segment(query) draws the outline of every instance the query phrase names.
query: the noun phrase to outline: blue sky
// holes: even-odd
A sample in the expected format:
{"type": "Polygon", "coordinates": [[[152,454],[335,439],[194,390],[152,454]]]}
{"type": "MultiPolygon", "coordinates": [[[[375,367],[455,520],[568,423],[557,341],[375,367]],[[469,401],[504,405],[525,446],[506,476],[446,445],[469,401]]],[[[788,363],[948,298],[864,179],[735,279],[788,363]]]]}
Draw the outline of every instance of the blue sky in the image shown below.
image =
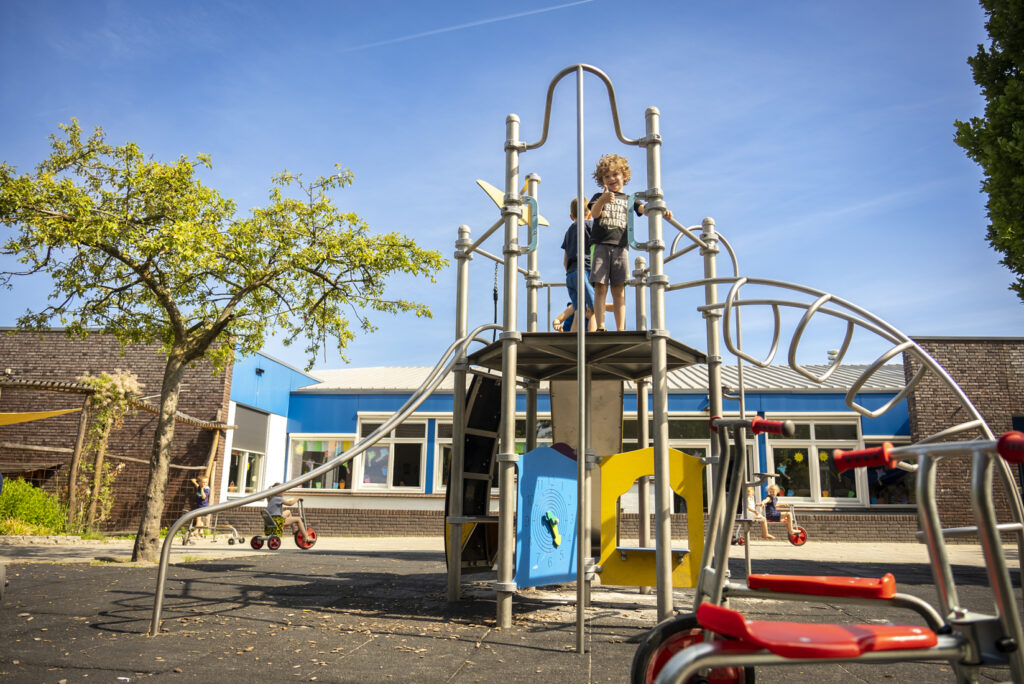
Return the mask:
{"type": "MultiPolygon", "coordinates": [[[[551,78],[564,67],[583,62],[601,68],[614,82],[626,136],[641,137],[648,105],[662,113],[663,185],[670,208],[688,226],[710,215],[738,253],[743,275],[798,282],[848,299],[911,335],[1024,336],[1023,304],[1006,288],[1012,279],[984,238],[987,223],[978,169],[953,142],[953,122],[984,111],[966,60],[986,38],[982,9],[968,0],[829,2],[609,2],[372,2],[70,2],[7,0],[0,4],[0,158],[27,171],[47,154],[47,136],[74,116],[86,127],[103,126],[110,142],[132,141],[162,160],[209,152],[215,167],[202,178],[245,209],[264,203],[271,175],[283,169],[315,176],[340,163],[354,172],[356,183],[335,198],[379,231],[399,230],[450,257],[460,223],[481,234],[499,215],[474,180],[503,184],[505,116],[517,113],[527,142],[540,138],[545,95],[551,78]]],[[[437,275],[437,284],[396,278],[393,294],[429,303],[434,319],[376,316],[379,332],[351,343],[346,355],[355,366],[432,364],[453,338],[454,265],[437,275]]],[[[523,156],[521,170],[541,175],[540,211],[553,222],[541,235],[541,272],[545,282],[562,279],[560,245],[575,184],[575,83],[568,78],[557,91],[548,144],[523,156]]],[[[617,143],[599,80],[585,80],[587,194],[597,190],[588,173],[602,152],[618,152],[630,159],[635,173],[627,191],[645,188],[643,151],[617,143]]],[[[670,295],[668,329],[676,339],[704,349],[703,320],[691,295],[670,295]]],[[[479,257],[472,262],[471,324],[491,322],[493,263],[479,257]]],[[[843,339],[837,325],[816,319],[798,351],[801,363],[821,362],[843,339]]],[[[0,299],[0,325],[11,325],[24,308],[44,302],[45,283],[27,281],[0,299]]],[[[751,312],[744,320],[747,346],[756,357],[767,349],[768,315],[751,312]]],[[[888,346],[858,334],[848,361],[871,362],[888,346]]],[[[669,265],[672,283],[699,278],[701,262],[691,255],[669,265]]],[[[300,349],[271,342],[265,351],[300,368],[307,362],[300,349]]],[[[317,368],[343,364],[333,349],[315,359],[317,368]]]]}

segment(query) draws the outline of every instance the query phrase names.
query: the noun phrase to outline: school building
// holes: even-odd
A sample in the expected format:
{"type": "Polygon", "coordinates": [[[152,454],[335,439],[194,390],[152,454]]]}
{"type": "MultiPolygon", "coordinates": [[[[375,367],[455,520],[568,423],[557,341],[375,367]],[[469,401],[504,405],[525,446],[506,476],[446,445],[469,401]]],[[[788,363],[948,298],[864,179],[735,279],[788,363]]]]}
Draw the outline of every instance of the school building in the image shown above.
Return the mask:
{"type": "MultiPolygon", "coordinates": [[[[190,505],[188,480],[205,464],[212,463],[214,502],[242,496],[311,471],[371,433],[409,399],[431,370],[426,367],[358,368],[303,372],[263,354],[255,354],[217,376],[205,365],[190,370],[182,395],[164,524],[177,518],[190,505]]],[[[787,367],[758,368],[744,366],[746,414],[795,421],[798,430],[792,438],[762,435],[747,447],[756,452],[759,471],[775,473],[808,536],[834,540],[913,539],[917,528],[912,473],[875,470],[838,474],[828,457],[835,448],[854,449],[889,442],[904,445],[956,422],[956,410],[939,384],[924,380],[910,397],[879,418],[866,418],[847,407],[845,397],[866,367],[842,366],[823,384],[814,383],[787,367]]],[[[365,453],[301,488],[309,520],[325,535],[441,535],[444,528],[446,465],[451,453],[453,388],[450,378],[401,425],[365,453]]],[[[60,331],[0,335],[0,413],[81,406],[73,381],[83,373],[125,368],[137,371],[150,394],[158,392],[161,367],[157,348],[139,344],[122,354],[115,341],[99,336],[71,341],[60,331]]],[[[1024,422],[1024,339],[919,338],[917,342],[949,370],[997,434],[1024,422]]],[[[7,476],[25,474],[42,486],[56,491],[64,481],[79,421],[71,414],[31,423],[0,427],[0,470],[7,476]]],[[[707,373],[699,364],[669,374],[669,446],[696,456],[709,451],[707,373]]],[[[111,442],[108,456],[125,464],[117,484],[118,502],[108,528],[131,531],[138,524],[135,501],[144,486],[155,416],[139,410],[111,442]]],[[[864,383],[854,401],[870,409],[886,404],[902,390],[916,368],[895,364],[882,367],[864,383]]],[[[637,449],[636,387],[628,381],[623,387],[622,451],[637,449]]],[[[967,496],[966,478],[957,463],[940,470],[940,496],[967,496]]],[[[552,443],[550,394],[541,383],[538,400],[537,444],[552,443]]],[[[221,514],[247,536],[260,529],[258,505],[221,514]]],[[[638,527],[636,487],[621,499],[623,535],[630,535],[638,527]]],[[[525,392],[520,392],[517,425],[520,451],[526,443],[525,392]]],[[[722,369],[728,397],[739,388],[736,366],[722,369]]],[[[947,526],[972,524],[951,506],[947,526]]],[[[727,398],[726,414],[737,415],[738,401],[727,398]]],[[[676,512],[681,532],[686,516],[680,502],[676,512]]],[[[996,495],[1005,515],[1005,493],[996,495]]],[[[711,484],[710,468],[705,471],[705,487],[711,484]]]]}

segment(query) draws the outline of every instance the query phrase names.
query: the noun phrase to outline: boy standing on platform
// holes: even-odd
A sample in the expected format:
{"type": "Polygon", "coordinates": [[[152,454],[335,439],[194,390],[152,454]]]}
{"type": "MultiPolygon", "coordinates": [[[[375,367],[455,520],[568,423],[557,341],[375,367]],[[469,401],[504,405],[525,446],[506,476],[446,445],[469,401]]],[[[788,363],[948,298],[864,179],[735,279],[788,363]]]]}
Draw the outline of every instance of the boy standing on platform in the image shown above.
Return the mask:
{"type": "MultiPolygon", "coordinates": [[[[578,301],[578,227],[580,223],[577,219],[577,199],[573,198],[570,205],[570,216],[573,222],[566,232],[561,246],[564,251],[563,264],[566,270],[566,284],[570,299],[570,303],[574,313],[579,310],[578,301]]],[[[593,220],[588,219],[583,222],[584,228],[584,261],[585,315],[588,326],[587,330],[593,332],[596,328],[595,318],[593,314],[594,296],[594,290],[590,283],[591,271],[591,261],[590,252],[593,220]]],[[[579,321],[578,316],[573,315],[570,331],[575,332],[579,321]]]]}
{"type": "MultiPolygon", "coordinates": [[[[613,311],[617,330],[625,330],[626,320],[624,287],[629,274],[627,225],[628,213],[632,208],[638,215],[644,215],[644,204],[637,200],[632,207],[628,207],[628,196],[621,191],[631,177],[628,160],[616,154],[606,154],[600,158],[593,176],[595,180],[605,190],[592,196],[589,207],[594,223],[592,238],[594,245],[591,276],[594,287],[595,312],[599,331],[604,331],[605,303],[606,294],[610,286],[612,297],[613,311]]],[[[671,211],[665,211],[665,217],[672,218],[671,211]]]]}

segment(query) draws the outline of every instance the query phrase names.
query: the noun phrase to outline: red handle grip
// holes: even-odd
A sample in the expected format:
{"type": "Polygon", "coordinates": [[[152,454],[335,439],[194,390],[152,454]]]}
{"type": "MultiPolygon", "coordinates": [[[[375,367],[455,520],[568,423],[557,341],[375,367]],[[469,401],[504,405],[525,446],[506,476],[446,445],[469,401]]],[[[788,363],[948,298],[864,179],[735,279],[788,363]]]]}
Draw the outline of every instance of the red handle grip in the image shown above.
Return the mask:
{"type": "Polygon", "coordinates": [[[795,433],[795,424],[791,421],[778,421],[768,420],[758,417],[754,417],[751,421],[750,427],[754,434],[766,433],[779,434],[788,437],[792,437],[795,433]]]}
{"type": "Polygon", "coordinates": [[[844,451],[837,449],[833,451],[833,460],[839,472],[861,467],[883,466],[888,469],[895,469],[895,460],[890,456],[890,451],[893,447],[892,443],[886,442],[880,446],[861,450],[844,451]]]}
{"type": "Polygon", "coordinates": [[[996,447],[997,451],[1003,459],[1011,463],[1020,464],[1024,463],[1024,433],[1017,431],[1011,431],[1002,435],[998,441],[996,447]]]}

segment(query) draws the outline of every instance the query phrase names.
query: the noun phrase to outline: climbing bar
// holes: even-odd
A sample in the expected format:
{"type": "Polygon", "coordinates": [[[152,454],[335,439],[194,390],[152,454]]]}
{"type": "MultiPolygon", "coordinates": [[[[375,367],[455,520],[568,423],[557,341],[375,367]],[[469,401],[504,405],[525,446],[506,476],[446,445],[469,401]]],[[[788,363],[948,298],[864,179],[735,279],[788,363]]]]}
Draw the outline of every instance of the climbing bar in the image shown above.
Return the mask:
{"type": "Polygon", "coordinates": [[[756,416],[751,419],[726,419],[714,415],[709,422],[711,431],[716,433],[719,427],[748,428],[755,434],[768,433],[777,434],[787,437],[792,437],[795,433],[795,424],[790,420],[781,421],[769,420],[756,416]]]}
{"type": "Polygon", "coordinates": [[[791,420],[781,421],[776,421],[764,419],[760,417],[754,417],[750,422],[750,429],[756,434],[765,433],[778,434],[787,437],[792,437],[795,433],[795,425],[791,420]]]}
{"type": "Polygon", "coordinates": [[[894,446],[889,442],[884,442],[881,446],[858,450],[844,451],[836,448],[833,453],[833,460],[839,472],[862,467],[873,467],[882,466],[890,470],[896,468],[896,460],[890,453],[894,446]]]}

